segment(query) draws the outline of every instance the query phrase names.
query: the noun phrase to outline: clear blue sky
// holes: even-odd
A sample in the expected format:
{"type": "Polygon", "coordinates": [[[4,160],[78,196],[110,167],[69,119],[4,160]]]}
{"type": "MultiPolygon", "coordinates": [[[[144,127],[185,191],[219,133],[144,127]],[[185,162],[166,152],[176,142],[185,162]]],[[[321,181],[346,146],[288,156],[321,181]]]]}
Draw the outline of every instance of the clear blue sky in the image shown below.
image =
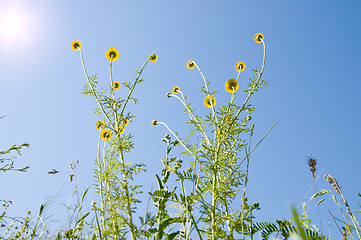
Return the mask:
{"type": "MultiPolygon", "coordinates": [[[[168,99],[164,96],[175,85],[179,86],[200,113],[206,113],[199,88],[203,82],[197,71],[186,69],[185,64],[190,58],[196,60],[211,84],[211,89],[218,90],[217,103],[226,103],[230,95],[224,91],[224,81],[237,75],[233,66],[239,61],[245,62],[246,68],[240,79],[242,89],[255,68],[260,68],[262,59],[262,47],[253,40],[255,33],[263,32],[267,48],[267,60],[264,76],[270,83],[254,96],[251,102],[257,108],[252,120],[255,124],[254,144],[275,121],[280,121],[251,158],[248,194],[250,201],[260,201],[261,209],[258,220],[282,219],[289,216],[289,203],[298,204],[313,183],[305,158],[311,155],[318,159],[318,174],[331,173],[339,182],[353,209],[358,209],[357,192],[361,191],[361,76],[361,1],[244,1],[238,0],[216,1],[103,1],[55,1],[35,0],[30,2],[22,0],[8,1],[0,0],[0,13],[14,7],[28,23],[20,35],[10,40],[0,35],[0,116],[7,115],[1,121],[0,149],[3,150],[14,144],[29,142],[30,146],[17,161],[17,166],[31,165],[27,173],[0,173],[1,199],[13,200],[14,204],[9,210],[9,215],[25,215],[28,208],[34,211],[50,196],[61,192],[54,209],[66,210],[59,204],[66,202],[74,186],[69,181],[69,163],[79,158],[78,179],[81,189],[92,183],[98,133],[94,126],[98,118],[92,113],[96,105],[95,100],[80,94],[85,83],[78,52],[71,50],[70,43],[74,40],[81,41],[88,73],[100,75],[99,81],[108,83],[109,62],[105,59],[105,52],[110,46],[118,49],[121,57],[113,64],[115,81],[134,80],[134,70],[139,69],[150,53],[155,52],[159,59],[155,64],[149,64],[143,74],[145,81],[134,93],[141,103],[131,111],[136,117],[126,130],[135,134],[135,149],[128,159],[147,164],[147,173],[139,177],[147,193],[150,189],[153,176],[161,171],[164,145],[160,140],[168,132],[162,127],[152,128],[149,123],[155,118],[164,121],[175,131],[185,134],[187,117],[183,112],[183,107],[174,99],[168,99]],[[56,175],[46,174],[54,168],[61,172],[56,175]]],[[[329,217],[326,206],[321,208],[325,226],[329,217]]],[[[322,176],[317,184],[321,188],[329,189],[322,176]]]]}

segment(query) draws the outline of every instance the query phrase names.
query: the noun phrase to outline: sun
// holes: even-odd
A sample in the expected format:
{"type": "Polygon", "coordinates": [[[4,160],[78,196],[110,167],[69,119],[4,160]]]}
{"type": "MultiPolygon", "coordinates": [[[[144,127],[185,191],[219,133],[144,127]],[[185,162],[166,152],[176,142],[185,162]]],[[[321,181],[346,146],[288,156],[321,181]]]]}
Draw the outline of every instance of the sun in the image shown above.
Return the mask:
{"type": "Polygon", "coordinates": [[[27,12],[17,5],[10,5],[6,6],[1,6],[0,15],[0,44],[7,47],[11,47],[18,43],[29,34],[28,31],[28,27],[31,22],[31,20],[27,14],[27,12]]]}
{"type": "Polygon", "coordinates": [[[9,14],[2,16],[1,23],[1,33],[9,38],[14,38],[20,35],[22,30],[24,27],[24,22],[20,19],[18,15],[16,14],[9,13],[9,14]]]}

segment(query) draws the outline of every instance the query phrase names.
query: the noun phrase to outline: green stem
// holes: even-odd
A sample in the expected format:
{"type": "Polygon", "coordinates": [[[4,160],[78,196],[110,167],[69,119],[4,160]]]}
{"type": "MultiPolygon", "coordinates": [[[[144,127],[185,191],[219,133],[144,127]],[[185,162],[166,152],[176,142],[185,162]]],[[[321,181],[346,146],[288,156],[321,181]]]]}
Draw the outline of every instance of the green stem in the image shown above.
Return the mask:
{"type": "MultiPolygon", "coordinates": [[[[323,232],[323,227],[321,219],[320,210],[318,205],[315,207],[317,208],[317,212],[320,224],[321,230],[322,234],[323,232]]],[[[317,193],[316,182],[315,176],[313,174],[312,178],[313,176],[314,185],[314,189],[315,193],[317,193]]]]}
{"type": "Polygon", "coordinates": [[[133,240],[137,239],[136,238],[133,222],[131,207],[131,201],[128,186],[126,173],[125,175],[125,165],[123,153],[122,149],[120,149],[120,154],[122,167],[125,191],[126,195],[127,203],[127,211],[129,219],[129,225],[131,233],[132,239],[133,240]]]}
{"type": "Polygon", "coordinates": [[[203,240],[202,236],[199,229],[197,225],[197,223],[194,218],[193,214],[190,215],[191,217],[195,227],[200,240],[203,240]]]}
{"type": "MultiPolygon", "coordinates": [[[[196,195],[198,187],[200,176],[202,165],[201,163],[200,163],[197,176],[197,180],[195,186],[193,184],[193,204],[191,210],[190,215],[195,227],[197,232],[200,239],[202,239],[202,237],[198,228],[197,223],[194,218],[193,214],[194,208],[196,201],[196,195]]],[[[196,165],[197,162],[195,158],[194,163],[194,173],[195,175],[196,165]]]]}
{"type": "MultiPolygon", "coordinates": [[[[251,221],[250,226],[251,224],[251,229],[253,229],[253,221],[252,210],[250,213],[251,217],[250,215],[251,221]]],[[[254,233],[252,233],[251,236],[251,240],[253,240],[253,237],[254,233]]]]}
{"type": "Polygon", "coordinates": [[[273,128],[278,122],[278,119],[266,133],[262,138],[245,157],[237,166],[231,173],[231,176],[237,169],[238,171],[238,169],[241,165],[250,155],[258,146],[264,139],[273,128]]]}
{"type": "Polygon", "coordinates": [[[238,82],[240,74],[241,71],[238,71],[238,73],[236,81],[238,82]]]}
{"type": "Polygon", "coordinates": [[[101,176],[102,168],[102,162],[99,160],[101,159],[100,152],[100,142],[101,138],[99,133],[98,148],[98,157],[97,161],[98,171],[97,178],[98,176],[99,186],[100,199],[101,207],[101,221],[104,229],[105,231],[105,222],[104,205],[104,199],[103,184],[101,176]]]}
{"type": "MultiPolygon", "coordinates": [[[[237,118],[241,112],[242,110],[243,112],[244,108],[253,92],[254,91],[250,91],[243,105],[238,111],[236,115],[230,125],[229,128],[230,129],[234,122],[237,118]]],[[[264,53],[262,67],[260,72],[259,75],[258,80],[257,78],[256,83],[257,85],[260,80],[263,73],[265,64],[266,56],[266,49],[264,41],[262,40],[263,45],[264,49],[264,53]]]]}
{"type": "Polygon", "coordinates": [[[83,67],[84,73],[86,77],[88,83],[96,100],[98,104],[102,110],[103,114],[105,115],[112,127],[114,130],[114,126],[111,121],[109,117],[105,111],[94,89],[92,84],[89,79],[89,77],[86,70],[85,66],[81,49],[79,49],[81,58],[81,62],[83,67]]]}
{"type": "Polygon", "coordinates": [[[202,135],[206,140],[210,147],[211,145],[211,144],[206,134],[202,125],[196,118],[190,108],[186,105],[184,97],[182,92],[179,90],[180,94],[181,93],[183,100],[178,97],[178,96],[174,94],[170,94],[175,97],[179,100],[180,100],[183,105],[184,105],[188,112],[191,119],[192,120],[196,123],[196,127],[200,130],[200,132],[202,135]]]}
{"type": "MultiPolygon", "coordinates": [[[[186,223],[188,223],[188,214],[192,214],[191,213],[190,211],[189,213],[188,200],[185,190],[183,182],[183,180],[184,179],[180,178],[181,187],[182,191],[183,194],[185,199],[185,201],[184,205],[185,203],[186,213],[187,211],[186,216],[186,223]]],[[[184,227],[185,231],[186,231],[184,235],[185,235],[187,239],[188,236],[188,232],[187,234],[188,229],[185,225],[184,227]]]]}
{"type": "Polygon", "coordinates": [[[110,88],[112,96],[113,101],[113,105],[112,107],[114,112],[115,120],[116,127],[115,130],[118,130],[119,121],[117,113],[115,98],[113,86],[112,69],[112,62],[113,56],[111,56],[110,67],[110,88]]]}
{"type": "MultiPolygon", "coordinates": [[[[244,214],[245,202],[246,192],[246,188],[248,181],[249,164],[249,157],[247,157],[247,161],[246,172],[245,178],[244,189],[242,201],[242,219],[241,223],[242,229],[242,233],[244,236],[244,214]]],[[[246,152],[246,156],[248,156],[247,152],[247,148],[245,148],[246,152]]]]}
{"type": "Polygon", "coordinates": [[[216,239],[215,237],[216,225],[215,218],[216,210],[215,212],[216,198],[216,188],[217,174],[215,170],[212,171],[214,171],[213,178],[212,193],[212,197],[211,220],[212,236],[212,240],[216,239]]]}
{"type": "MultiPolygon", "coordinates": [[[[107,189],[108,195],[107,193],[108,203],[109,201],[111,211],[113,211],[114,207],[113,209],[114,201],[113,203],[111,193],[112,191],[110,187],[109,182],[108,180],[106,183],[107,189]]],[[[118,239],[118,237],[116,229],[116,224],[114,220],[114,217],[112,220],[113,229],[115,237],[115,239],[118,239]]],[[[112,175],[113,174],[111,170],[109,171],[112,175]]],[[[108,173],[108,168],[107,171],[108,173]]]]}
{"type": "Polygon", "coordinates": [[[97,225],[98,229],[99,237],[101,239],[103,239],[102,235],[101,231],[102,233],[98,218],[96,210],[96,208],[94,205],[94,211],[97,225]]]}
{"type": "MultiPolygon", "coordinates": [[[[223,204],[224,202],[226,216],[228,217],[229,215],[228,205],[226,199],[224,199],[224,200],[223,204]]],[[[231,236],[231,239],[233,239],[233,229],[232,231],[229,224],[229,220],[226,220],[228,230],[231,236]]]]}
{"type": "Polygon", "coordinates": [[[123,108],[120,114],[120,116],[123,116],[123,113],[128,102],[133,91],[135,87],[138,82],[139,78],[140,77],[142,72],[144,68],[148,62],[149,60],[149,56],[146,61],[143,65],[141,69],[138,73],[138,76],[137,76],[133,85],[130,90],[126,100],[124,104],[123,108]]]}
{"type": "MultiPolygon", "coordinates": [[[[103,161],[101,163],[102,169],[103,171],[107,171],[107,163],[105,157],[106,152],[105,149],[106,145],[106,141],[104,141],[103,150],[103,161]]],[[[103,215],[103,223],[104,231],[106,231],[106,227],[105,220],[106,222],[105,215],[105,210],[104,208],[103,215]]],[[[105,198],[103,194],[103,200],[102,202],[106,200],[104,200],[109,194],[109,190],[107,194],[106,192],[106,196],[105,198]]],[[[103,181],[102,177],[100,175],[100,180],[103,181]]],[[[107,208],[107,203],[105,203],[105,204],[107,208]]],[[[103,193],[104,195],[104,191],[103,189],[103,193]]],[[[106,181],[108,181],[107,178],[106,181]]],[[[105,185],[105,183],[103,184],[105,185]]],[[[105,186],[103,187],[105,188],[105,186]]]]}
{"type": "MultiPolygon", "coordinates": [[[[208,84],[207,84],[205,76],[204,77],[203,73],[196,63],[194,61],[194,63],[196,67],[199,71],[204,81],[205,86],[207,94],[207,96],[211,96],[210,95],[208,87],[208,84]]],[[[211,100],[212,111],[217,124],[218,124],[218,120],[216,114],[215,115],[215,110],[213,104],[213,103],[211,100]]]]}
{"type": "Polygon", "coordinates": [[[77,201],[78,209],[77,214],[75,220],[76,223],[78,220],[78,218],[80,214],[81,206],[79,194],[77,183],[76,172],[75,174],[75,169],[73,169],[74,179],[75,189],[77,196],[77,201]]]}
{"type": "Polygon", "coordinates": [[[157,124],[161,124],[165,126],[167,129],[178,141],[191,155],[192,156],[196,159],[198,160],[197,156],[192,153],[186,146],[178,137],[178,136],[173,133],[173,131],[171,131],[169,127],[163,122],[161,122],[157,121],[157,124]]]}

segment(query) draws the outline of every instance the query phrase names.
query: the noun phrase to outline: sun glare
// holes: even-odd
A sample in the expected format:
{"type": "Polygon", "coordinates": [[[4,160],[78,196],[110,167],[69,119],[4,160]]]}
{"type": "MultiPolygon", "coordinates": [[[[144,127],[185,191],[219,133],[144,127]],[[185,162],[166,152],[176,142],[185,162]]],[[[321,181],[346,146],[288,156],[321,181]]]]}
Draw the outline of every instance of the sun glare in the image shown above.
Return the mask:
{"type": "Polygon", "coordinates": [[[1,6],[0,15],[0,44],[4,47],[12,47],[17,43],[22,42],[26,39],[23,38],[29,37],[29,25],[31,25],[31,19],[27,13],[22,9],[18,6],[14,5],[15,6],[1,6]]]}
{"type": "Polygon", "coordinates": [[[1,34],[9,38],[15,38],[20,35],[24,27],[24,23],[17,15],[13,14],[10,14],[3,16],[1,23],[1,34]]]}

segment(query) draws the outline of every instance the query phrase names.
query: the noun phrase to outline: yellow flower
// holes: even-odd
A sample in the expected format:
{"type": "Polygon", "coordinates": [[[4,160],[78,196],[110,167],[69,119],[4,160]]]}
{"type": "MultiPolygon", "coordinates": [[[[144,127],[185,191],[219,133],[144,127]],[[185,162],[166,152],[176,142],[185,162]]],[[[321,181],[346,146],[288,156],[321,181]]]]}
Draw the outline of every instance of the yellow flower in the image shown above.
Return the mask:
{"type": "Polygon", "coordinates": [[[179,92],[180,88],[178,86],[174,86],[172,89],[172,91],[175,95],[176,94],[179,92]]]}
{"type": "Polygon", "coordinates": [[[123,126],[121,124],[119,127],[119,134],[122,134],[124,131],[125,130],[123,126]]]}
{"type": "Polygon", "coordinates": [[[155,55],[154,53],[148,56],[148,57],[151,62],[156,62],[158,58],[157,55],[155,55]]]}
{"type": "Polygon", "coordinates": [[[211,96],[207,96],[204,100],[204,105],[209,108],[211,108],[213,104],[214,107],[216,104],[216,98],[214,96],[210,95],[211,96]]]}
{"type": "Polygon", "coordinates": [[[101,138],[102,140],[107,141],[111,140],[113,135],[111,131],[109,129],[105,129],[101,131],[101,138]]]}
{"type": "Polygon", "coordinates": [[[195,62],[193,60],[189,60],[188,62],[187,60],[187,68],[189,69],[193,69],[195,66],[195,62]]]}
{"type": "Polygon", "coordinates": [[[119,55],[118,50],[114,48],[111,48],[106,51],[106,56],[109,61],[116,61],[118,59],[119,55]]]}
{"type": "Polygon", "coordinates": [[[73,50],[77,50],[81,49],[81,45],[80,41],[74,40],[71,44],[71,46],[73,50]]]}
{"type": "Polygon", "coordinates": [[[112,88],[115,90],[119,89],[121,86],[121,84],[117,81],[116,81],[112,83],[112,88]]]}
{"type": "Polygon", "coordinates": [[[123,126],[125,126],[129,123],[129,119],[126,118],[121,121],[121,122],[123,126]]]}
{"type": "Polygon", "coordinates": [[[234,93],[238,91],[239,85],[240,84],[236,81],[237,80],[232,78],[228,80],[227,80],[225,84],[225,90],[230,93],[234,93]]]}
{"type": "Polygon", "coordinates": [[[242,71],[240,72],[244,71],[245,67],[245,64],[244,63],[240,61],[241,62],[237,62],[235,66],[236,69],[238,73],[239,72],[242,71]]]}
{"type": "Polygon", "coordinates": [[[104,121],[99,121],[101,120],[97,121],[95,125],[97,130],[101,130],[105,125],[104,121]]]}
{"type": "Polygon", "coordinates": [[[153,120],[151,124],[151,126],[156,126],[157,124],[157,120],[153,120]]]}
{"type": "Polygon", "coordinates": [[[254,38],[255,42],[257,43],[261,43],[263,41],[264,37],[262,33],[257,33],[254,38]]]}

